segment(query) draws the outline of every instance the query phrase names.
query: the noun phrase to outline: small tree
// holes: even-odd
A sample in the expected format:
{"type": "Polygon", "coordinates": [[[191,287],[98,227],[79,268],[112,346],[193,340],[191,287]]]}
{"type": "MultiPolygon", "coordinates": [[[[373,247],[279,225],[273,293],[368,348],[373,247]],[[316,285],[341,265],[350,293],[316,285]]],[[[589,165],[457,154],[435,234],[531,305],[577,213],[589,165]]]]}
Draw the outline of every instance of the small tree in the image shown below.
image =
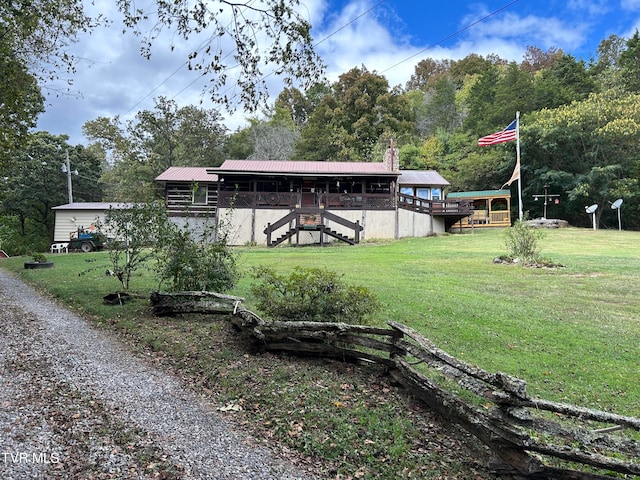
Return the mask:
{"type": "Polygon", "coordinates": [[[296,267],[288,276],[279,274],[269,267],[263,266],[254,269],[252,276],[260,282],[251,286],[251,291],[258,299],[257,308],[275,320],[290,321],[343,321],[349,323],[358,323],[365,317],[379,310],[381,305],[374,295],[365,287],[346,285],[337,273],[321,268],[308,268],[296,267]]]}
{"type": "Polygon", "coordinates": [[[124,290],[129,290],[131,279],[135,271],[156,256],[157,251],[153,248],[158,241],[165,236],[169,226],[166,210],[163,204],[159,202],[133,204],[123,209],[110,208],[107,214],[105,222],[98,227],[107,238],[105,246],[108,250],[114,274],[121,283],[124,290]]]}
{"type": "Polygon", "coordinates": [[[187,224],[183,227],[173,226],[162,239],[156,270],[159,276],[160,284],[170,281],[170,288],[174,291],[206,291],[225,292],[234,287],[238,278],[238,272],[236,264],[236,256],[227,243],[228,237],[224,222],[211,226],[205,226],[204,231],[199,234],[187,224]]]}
{"type": "Polygon", "coordinates": [[[506,229],[504,235],[505,244],[507,249],[508,255],[512,259],[517,259],[521,262],[528,263],[536,263],[540,261],[538,242],[544,237],[544,232],[527,224],[526,221],[517,220],[512,227],[506,229]]]}

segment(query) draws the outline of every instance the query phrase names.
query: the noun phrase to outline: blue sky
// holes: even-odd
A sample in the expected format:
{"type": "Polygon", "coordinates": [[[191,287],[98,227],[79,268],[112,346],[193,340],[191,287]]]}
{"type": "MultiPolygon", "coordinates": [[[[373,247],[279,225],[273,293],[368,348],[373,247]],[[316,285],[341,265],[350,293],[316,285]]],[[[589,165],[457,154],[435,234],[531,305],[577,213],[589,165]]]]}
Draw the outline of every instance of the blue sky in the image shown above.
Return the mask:
{"type": "MultiPolygon", "coordinates": [[[[427,57],[438,59],[460,59],[471,53],[485,55],[493,53],[503,58],[520,62],[528,45],[546,50],[553,47],[588,61],[593,56],[600,41],[612,34],[628,38],[640,25],[640,0],[488,0],[478,1],[446,0],[442,3],[423,0],[301,0],[300,12],[311,21],[318,51],[327,63],[327,77],[332,81],[351,68],[363,66],[384,75],[391,85],[405,85],[420,60],[427,57]]],[[[179,45],[172,53],[168,47],[169,39],[161,37],[156,44],[150,62],[139,57],[139,40],[130,35],[122,35],[118,27],[101,29],[83,37],[73,48],[82,59],[74,76],[74,94],[59,94],[63,87],[59,84],[47,85],[43,92],[48,96],[47,111],[41,117],[37,128],[55,134],[68,134],[72,144],[87,143],[80,131],[83,124],[100,116],[131,118],[140,110],[154,108],[154,97],[163,96],[175,100],[180,106],[190,104],[213,108],[202,90],[205,84],[183,66],[188,52],[194,45],[179,45]]],[[[242,111],[225,115],[225,123],[232,131],[245,125],[247,115],[242,111]]],[[[111,0],[98,0],[94,9],[115,17],[111,0]]],[[[275,98],[282,88],[277,78],[270,79],[270,94],[275,98]]]]}

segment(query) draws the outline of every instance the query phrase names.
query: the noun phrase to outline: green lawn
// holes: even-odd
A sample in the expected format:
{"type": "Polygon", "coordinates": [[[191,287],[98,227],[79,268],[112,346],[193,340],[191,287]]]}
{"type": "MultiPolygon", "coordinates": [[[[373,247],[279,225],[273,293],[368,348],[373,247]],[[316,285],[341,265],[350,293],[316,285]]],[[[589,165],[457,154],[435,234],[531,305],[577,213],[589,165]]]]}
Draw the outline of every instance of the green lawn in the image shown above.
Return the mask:
{"type": "MultiPolygon", "coordinates": [[[[388,320],[402,322],[416,329],[454,355],[490,371],[499,370],[527,380],[531,394],[640,416],[640,389],[638,360],[640,332],[640,233],[571,228],[549,231],[540,243],[543,257],[566,266],[556,269],[539,269],[493,264],[492,259],[505,252],[502,231],[497,230],[379,243],[364,243],[356,246],[263,248],[239,247],[241,269],[246,273],[254,265],[265,264],[286,272],[294,266],[323,266],[344,274],[345,281],[369,287],[386,306],[372,321],[381,324],[388,320]]],[[[112,312],[100,305],[98,292],[108,293],[118,288],[117,280],[103,276],[107,266],[105,254],[50,255],[57,265],[49,270],[21,270],[22,259],[3,260],[3,264],[21,274],[25,279],[39,283],[64,300],[98,314],[112,312]]],[[[157,288],[148,275],[133,279],[132,287],[142,293],[157,288]]],[[[252,304],[249,292],[250,276],[245,275],[233,293],[246,297],[248,307],[252,304]]]]}
{"type": "MultiPolygon", "coordinates": [[[[244,296],[248,307],[252,308],[250,267],[267,264],[284,273],[296,266],[323,266],[342,274],[347,282],[369,287],[385,306],[370,322],[381,325],[392,319],[414,328],[453,355],[489,371],[502,371],[527,381],[530,395],[640,417],[640,246],[640,233],[570,228],[548,231],[540,244],[542,257],[565,266],[558,268],[531,268],[493,263],[493,259],[505,252],[502,230],[496,230],[348,246],[284,248],[238,247],[240,268],[245,274],[232,294],[244,296]]],[[[292,447],[323,459],[342,458],[358,443],[361,447],[360,456],[336,469],[346,475],[367,467],[367,478],[390,478],[388,472],[420,469],[441,461],[441,452],[430,458],[411,441],[425,434],[415,419],[407,423],[405,415],[391,416],[384,409],[399,407],[382,404],[378,413],[364,400],[344,392],[344,378],[336,366],[328,373],[306,364],[250,364],[248,358],[228,344],[209,346],[221,328],[210,323],[183,323],[150,318],[148,303],[142,300],[121,307],[103,306],[102,296],[119,289],[118,281],[105,275],[108,266],[106,253],[49,255],[56,265],[53,269],[23,270],[24,257],[1,260],[0,265],[46,290],[107,328],[113,327],[137,338],[145,348],[168,356],[216,390],[219,399],[239,399],[258,406],[250,412],[250,421],[292,447]],[[365,419],[388,417],[389,424],[380,425],[369,454],[359,442],[365,419]],[[399,450],[395,458],[378,459],[379,443],[394,440],[386,448],[399,450]],[[314,428],[300,430],[301,437],[292,438],[292,421],[314,428]],[[345,441],[327,440],[333,434],[345,441]],[[357,417],[360,426],[348,422],[357,417]],[[327,422],[340,422],[341,429],[327,422]],[[298,407],[303,397],[307,407],[298,407]]],[[[134,291],[145,295],[157,287],[149,272],[142,272],[130,283],[134,291]]],[[[456,468],[468,472],[469,462],[460,462],[456,468]]]]}

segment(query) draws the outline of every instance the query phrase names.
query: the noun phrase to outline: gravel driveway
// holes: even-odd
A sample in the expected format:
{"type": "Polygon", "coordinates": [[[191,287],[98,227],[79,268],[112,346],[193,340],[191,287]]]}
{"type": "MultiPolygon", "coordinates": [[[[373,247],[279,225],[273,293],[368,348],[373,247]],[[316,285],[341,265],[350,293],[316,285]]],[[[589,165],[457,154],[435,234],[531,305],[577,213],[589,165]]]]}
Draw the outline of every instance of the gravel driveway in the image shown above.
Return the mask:
{"type": "Polygon", "coordinates": [[[216,409],[168,374],[154,368],[130,353],[107,333],[92,328],[82,319],[48,299],[0,269],[0,476],[3,480],[18,479],[182,478],[187,479],[291,479],[314,478],[276,455],[259,442],[235,432],[216,409]]]}

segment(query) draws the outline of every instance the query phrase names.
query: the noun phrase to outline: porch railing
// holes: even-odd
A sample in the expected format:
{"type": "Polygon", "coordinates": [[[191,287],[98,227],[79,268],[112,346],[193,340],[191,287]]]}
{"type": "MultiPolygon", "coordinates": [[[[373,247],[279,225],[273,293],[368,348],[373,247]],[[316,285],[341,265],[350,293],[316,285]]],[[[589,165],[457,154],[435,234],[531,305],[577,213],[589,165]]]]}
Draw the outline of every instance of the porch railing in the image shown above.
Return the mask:
{"type": "Polygon", "coordinates": [[[327,209],[365,209],[374,210],[395,209],[396,203],[393,194],[364,194],[360,193],[354,194],[298,192],[243,192],[223,191],[219,193],[218,204],[220,208],[230,208],[232,205],[237,208],[269,208],[280,207],[284,208],[317,207],[323,207],[327,209]]]}
{"type": "Polygon", "coordinates": [[[473,215],[473,206],[471,202],[459,201],[437,200],[430,200],[400,193],[399,197],[398,206],[405,209],[436,216],[448,216],[473,215]]]}

